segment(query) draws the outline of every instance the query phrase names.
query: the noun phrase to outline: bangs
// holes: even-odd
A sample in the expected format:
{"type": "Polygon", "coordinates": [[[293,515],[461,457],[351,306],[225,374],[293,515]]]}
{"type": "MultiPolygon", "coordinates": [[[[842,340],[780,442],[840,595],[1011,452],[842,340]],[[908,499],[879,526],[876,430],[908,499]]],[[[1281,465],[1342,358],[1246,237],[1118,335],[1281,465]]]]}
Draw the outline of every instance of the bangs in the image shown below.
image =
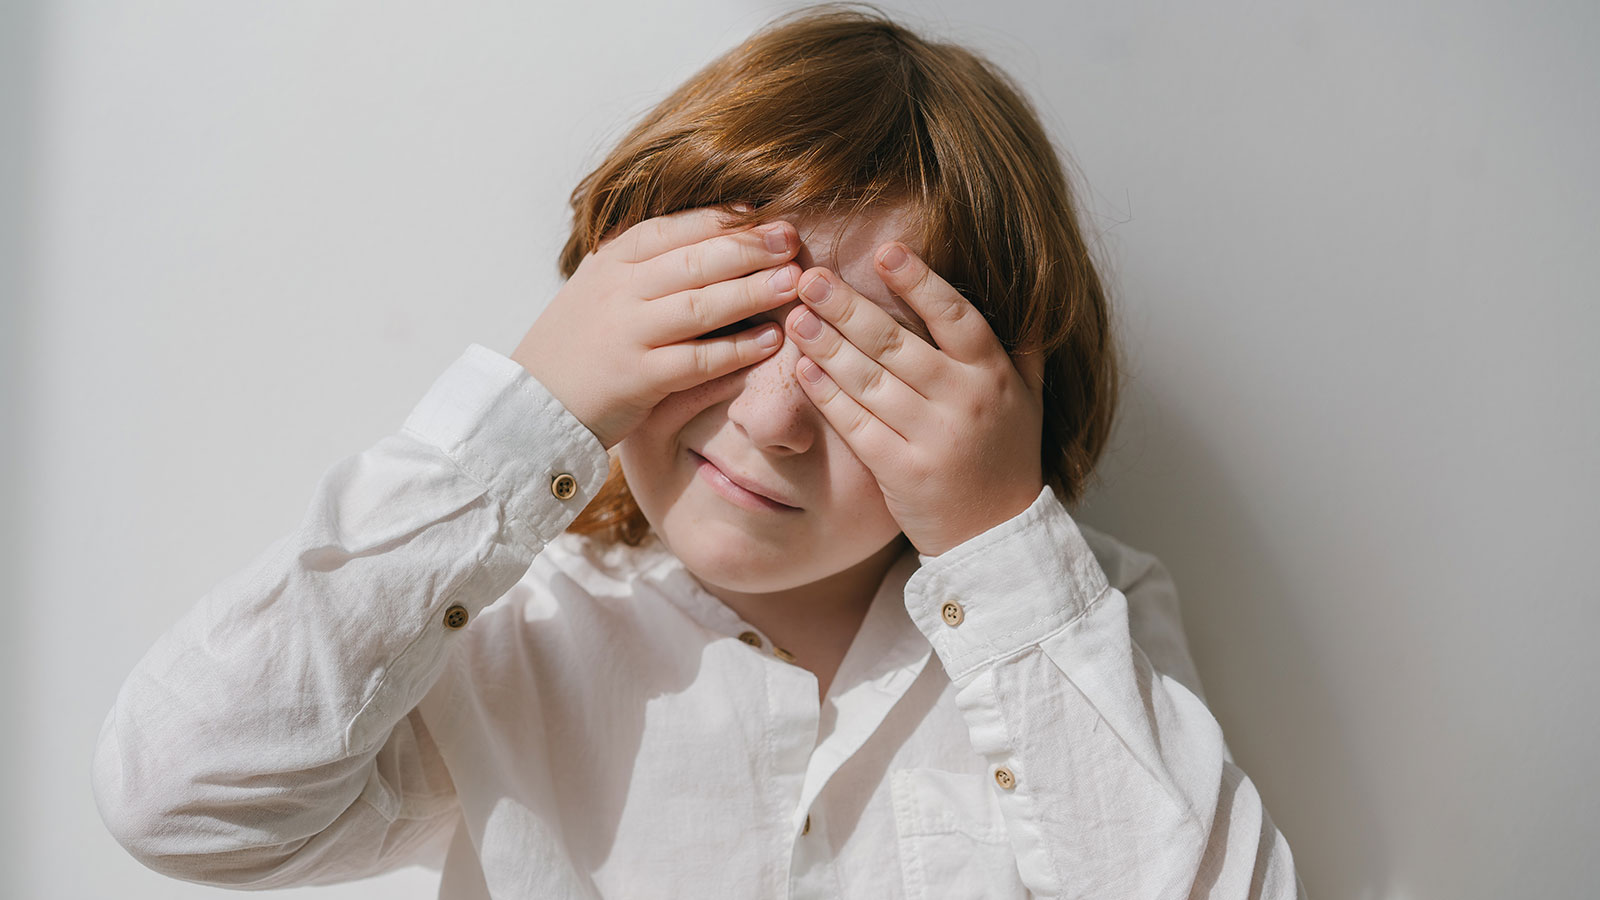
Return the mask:
{"type": "MultiPolygon", "coordinates": [[[[803,8],[778,18],[695,73],[640,119],[571,193],[572,230],[558,260],[561,274],[569,278],[605,236],[647,220],[691,208],[722,207],[726,227],[816,217],[838,222],[831,256],[860,219],[892,206],[905,208],[906,241],[929,266],[977,309],[1008,353],[1043,354],[1046,406],[1041,458],[1046,479],[1069,507],[1080,499],[1114,426],[1121,366],[1105,290],[1081,228],[1066,168],[1025,93],[1005,72],[968,48],[923,38],[869,5],[851,3],[803,8]],[[741,200],[752,207],[742,214],[730,207],[741,200]]],[[[618,472],[570,530],[627,540],[648,531],[618,472]]]]}
{"type": "Polygon", "coordinates": [[[754,208],[748,213],[727,212],[727,223],[741,225],[803,215],[842,217],[845,223],[888,205],[908,205],[922,248],[944,247],[948,228],[941,226],[944,207],[922,97],[924,78],[894,25],[884,20],[876,29],[856,14],[835,20],[813,16],[804,29],[775,28],[746,42],[694,75],[619,142],[627,151],[581,183],[572,198],[589,249],[611,230],[684,209],[746,201],[754,208]]]}

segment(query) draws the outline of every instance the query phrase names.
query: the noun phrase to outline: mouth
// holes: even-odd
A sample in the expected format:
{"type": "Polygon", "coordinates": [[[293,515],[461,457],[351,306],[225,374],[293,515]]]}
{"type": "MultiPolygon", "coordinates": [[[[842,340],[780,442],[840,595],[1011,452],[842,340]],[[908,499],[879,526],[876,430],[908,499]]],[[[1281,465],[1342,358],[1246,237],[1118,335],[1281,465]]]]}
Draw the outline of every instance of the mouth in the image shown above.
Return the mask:
{"type": "Polygon", "coordinates": [[[801,508],[780,501],[763,492],[761,487],[744,478],[735,479],[712,461],[693,450],[688,450],[690,459],[695,464],[698,476],[710,487],[726,500],[740,507],[757,511],[794,512],[801,508]]]}

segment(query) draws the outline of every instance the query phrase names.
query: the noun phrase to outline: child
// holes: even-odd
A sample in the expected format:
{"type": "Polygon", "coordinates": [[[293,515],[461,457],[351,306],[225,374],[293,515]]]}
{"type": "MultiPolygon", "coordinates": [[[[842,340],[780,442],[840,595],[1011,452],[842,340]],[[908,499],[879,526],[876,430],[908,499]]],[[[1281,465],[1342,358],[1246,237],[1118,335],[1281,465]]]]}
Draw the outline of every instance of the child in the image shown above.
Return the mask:
{"type": "Polygon", "coordinates": [[[1225,747],[1184,646],[1172,582],[1160,562],[1070,518],[1113,422],[1116,369],[1107,308],[1060,166],[1031,108],[1006,77],[966,49],[925,41],[877,13],[825,8],[784,18],[699,72],[652,111],[572,194],[576,225],[560,260],[566,282],[509,358],[474,343],[430,389],[399,431],[327,471],[300,526],[202,599],[136,666],[103,727],[93,770],[97,802],[112,834],[147,867],[187,881],[255,888],[348,881],[416,862],[442,865],[441,897],[1292,897],[1300,891],[1289,849],[1225,747]]]}

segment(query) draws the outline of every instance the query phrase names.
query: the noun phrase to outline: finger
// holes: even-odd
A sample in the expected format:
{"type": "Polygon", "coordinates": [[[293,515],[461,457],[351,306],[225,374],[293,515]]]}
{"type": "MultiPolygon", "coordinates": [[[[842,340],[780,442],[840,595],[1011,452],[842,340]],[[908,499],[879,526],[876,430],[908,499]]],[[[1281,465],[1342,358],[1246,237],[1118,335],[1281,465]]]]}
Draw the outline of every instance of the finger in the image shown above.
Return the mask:
{"type": "MultiPolygon", "coordinates": [[[[923,397],[932,397],[937,391],[941,375],[949,362],[943,354],[874,301],[862,295],[836,274],[825,268],[814,268],[801,275],[800,299],[862,353],[923,397]]],[[[838,381],[840,373],[825,365],[838,381]]],[[[840,382],[854,394],[849,382],[840,382]]]]}
{"type": "Polygon", "coordinates": [[[714,206],[687,209],[651,218],[635,224],[616,237],[615,251],[624,262],[641,262],[676,248],[699,242],[718,235],[744,230],[744,226],[730,225],[726,212],[714,206]]]}
{"type": "Polygon", "coordinates": [[[631,286],[646,298],[661,298],[680,291],[693,290],[751,273],[756,270],[784,262],[794,256],[799,247],[797,232],[792,224],[780,221],[729,234],[719,235],[700,242],[673,249],[638,265],[640,272],[638,282],[631,286]]]}
{"type": "Polygon", "coordinates": [[[719,332],[747,327],[758,323],[749,320],[761,313],[792,301],[800,268],[791,262],[742,277],[719,282],[696,290],[679,292],[651,302],[644,307],[645,323],[643,339],[650,346],[660,346],[684,340],[720,336],[719,332]]]}
{"type": "Polygon", "coordinates": [[[802,355],[796,365],[796,379],[813,403],[868,468],[876,471],[898,458],[909,442],[848,395],[813,361],[802,355]]]}
{"type": "Polygon", "coordinates": [[[929,401],[856,347],[808,308],[800,307],[786,317],[786,331],[808,358],[828,375],[831,382],[877,419],[903,437],[912,436],[917,421],[926,412],[929,401]]]}
{"type": "Polygon", "coordinates": [[[707,381],[718,378],[759,362],[768,357],[782,345],[782,330],[775,323],[759,328],[748,329],[732,335],[671,344],[646,351],[641,364],[648,382],[669,393],[689,389],[707,381]]]}
{"type": "Polygon", "coordinates": [[[964,297],[901,242],[895,241],[881,246],[876,256],[877,271],[887,287],[906,302],[923,320],[941,349],[953,358],[966,363],[978,363],[998,352],[1004,354],[1004,347],[979,311],[964,297]],[[897,250],[905,255],[892,270],[885,261],[895,261],[897,250]]]}

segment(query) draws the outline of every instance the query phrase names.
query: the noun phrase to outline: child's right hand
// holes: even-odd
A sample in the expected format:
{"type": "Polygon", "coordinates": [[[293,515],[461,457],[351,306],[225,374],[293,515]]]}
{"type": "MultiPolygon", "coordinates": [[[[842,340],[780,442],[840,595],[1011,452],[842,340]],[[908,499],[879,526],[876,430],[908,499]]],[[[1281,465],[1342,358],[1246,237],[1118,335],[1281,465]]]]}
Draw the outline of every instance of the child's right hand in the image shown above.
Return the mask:
{"type": "Polygon", "coordinates": [[[800,267],[790,261],[798,249],[798,235],[791,223],[779,222],[744,228],[723,228],[716,207],[686,210],[640,222],[588,254],[543,312],[511,355],[609,449],[639,425],[664,397],[761,361],[782,345],[782,327],[773,323],[724,336],[697,338],[793,300],[800,267]],[[770,234],[776,235],[772,249],[765,243],[770,234]]]}

